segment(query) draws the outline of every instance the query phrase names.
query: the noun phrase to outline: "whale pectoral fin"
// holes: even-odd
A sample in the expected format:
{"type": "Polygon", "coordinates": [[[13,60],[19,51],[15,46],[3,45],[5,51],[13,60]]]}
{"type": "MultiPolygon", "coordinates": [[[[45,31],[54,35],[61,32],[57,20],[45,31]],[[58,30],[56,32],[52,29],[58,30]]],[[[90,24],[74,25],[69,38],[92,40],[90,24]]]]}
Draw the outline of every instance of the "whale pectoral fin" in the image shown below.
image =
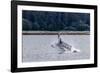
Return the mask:
{"type": "Polygon", "coordinates": [[[72,48],[72,52],[75,53],[80,52],[80,50],[73,47],[72,48]]]}

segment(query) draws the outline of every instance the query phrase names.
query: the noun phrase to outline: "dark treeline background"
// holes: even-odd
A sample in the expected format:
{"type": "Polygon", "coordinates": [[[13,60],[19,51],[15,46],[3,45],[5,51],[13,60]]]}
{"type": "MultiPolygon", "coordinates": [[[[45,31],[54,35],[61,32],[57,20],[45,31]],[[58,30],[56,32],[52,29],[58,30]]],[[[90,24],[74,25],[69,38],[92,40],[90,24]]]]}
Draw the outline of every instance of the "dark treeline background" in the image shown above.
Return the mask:
{"type": "Polygon", "coordinates": [[[89,31],[90,29],[90,14],[88,13],[73,13],[69,12],[71,13],[67,12],[57,12],[41,11],[31,11],[23,10],[22,15],[22,27],[23,31],[29,31],[27,30],[32,31],[89,31]]]}

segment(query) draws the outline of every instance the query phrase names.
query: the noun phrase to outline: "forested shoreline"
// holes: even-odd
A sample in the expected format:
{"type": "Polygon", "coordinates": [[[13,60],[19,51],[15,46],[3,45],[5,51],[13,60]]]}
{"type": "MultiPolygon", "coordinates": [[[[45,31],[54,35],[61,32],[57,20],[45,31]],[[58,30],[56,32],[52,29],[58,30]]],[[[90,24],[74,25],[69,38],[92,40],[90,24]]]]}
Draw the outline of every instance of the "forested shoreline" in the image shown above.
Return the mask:
{"type": "Polygon", "coordinates": [[[90,14],[88,13],[73,13],[69,12],[71,13],[67,12],[57,12],[41,11],[33,11],[23,10],[22,15],[22,27],[23,31],[90,31],[90,14]]]}

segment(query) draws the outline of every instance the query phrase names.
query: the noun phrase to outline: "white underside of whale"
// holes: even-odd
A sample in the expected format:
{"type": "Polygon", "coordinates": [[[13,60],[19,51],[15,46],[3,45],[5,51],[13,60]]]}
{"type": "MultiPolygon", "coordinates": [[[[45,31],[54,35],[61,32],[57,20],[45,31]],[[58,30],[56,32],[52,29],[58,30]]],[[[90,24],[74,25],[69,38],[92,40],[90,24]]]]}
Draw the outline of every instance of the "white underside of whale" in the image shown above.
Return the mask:
{"type": "Polygon", "coordinates": [[[71,50],[66,50],[62,53],[79,53],[80,51],[80,50],[73,47],[72,46],[71,50]]]}
{"type": "Polygon", "coordinates": [[[59,47],[58,43],[60,42],[53,42],[51,45],[51,47],[58,49],[62,49],[61,50],[59,53],[59,54],[70,53],[77,53],[82,52],[78,49],[76,49],[73,45],[69,45],[72,47],[69,49],[65,47],[68,47],[69,43],[67,46],[65,42],[63,42],[59,47]],[[61,46],[64,44],[64,47],[61,46]]]}

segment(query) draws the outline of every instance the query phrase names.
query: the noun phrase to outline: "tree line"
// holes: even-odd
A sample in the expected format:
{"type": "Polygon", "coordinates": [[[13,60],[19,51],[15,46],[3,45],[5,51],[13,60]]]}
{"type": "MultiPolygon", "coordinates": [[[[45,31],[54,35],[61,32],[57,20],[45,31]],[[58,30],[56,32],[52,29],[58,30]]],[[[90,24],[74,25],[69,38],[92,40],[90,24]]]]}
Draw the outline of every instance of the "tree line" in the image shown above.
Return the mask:
{"type": "Polygon", "coordinates": [[[33,11],[23,10],[22,15],[22,27],[23,31],[89,31],[90,29],[90,14],[88,13],[79,13],[63,12],[58,12],[42,11],[33,11]]]}

